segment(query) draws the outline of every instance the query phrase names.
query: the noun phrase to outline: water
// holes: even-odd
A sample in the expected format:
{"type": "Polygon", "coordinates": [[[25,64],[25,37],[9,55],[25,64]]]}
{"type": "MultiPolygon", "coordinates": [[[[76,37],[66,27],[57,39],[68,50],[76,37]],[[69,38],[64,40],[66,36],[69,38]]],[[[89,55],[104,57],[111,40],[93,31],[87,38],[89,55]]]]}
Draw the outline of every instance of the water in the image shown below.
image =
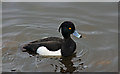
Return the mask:
{"type": "Polygon", "coordinates": [[[2,60],[3,64],[2,68],[3,72],[9,72],[13,71],[18,72],[114,72],[118,71],[118,18],[118,14],[117,3],[87,3],[81,2],[67,3],[42,3],[38,2],[26,3],[18,3],[14,2],[16,3],[3,3],[3,17],[2,22],[3,20],[2,31],[3,31],[2,36],[3,43],[2,50],[2,60]],[[70,57],[65,58],[47,57],[33,56],[30,54],[21,51],[19,46],[24,43],[43,38],[44,37],[54,36],[57,37],[62,37],[58,30],[59,25],[66,20],[72,21],[75,25],[77,31],[83,35],[82,39],[75,38],[77,37],[72,36],[74,40],[77,44],[76,54],[70,57]]]}

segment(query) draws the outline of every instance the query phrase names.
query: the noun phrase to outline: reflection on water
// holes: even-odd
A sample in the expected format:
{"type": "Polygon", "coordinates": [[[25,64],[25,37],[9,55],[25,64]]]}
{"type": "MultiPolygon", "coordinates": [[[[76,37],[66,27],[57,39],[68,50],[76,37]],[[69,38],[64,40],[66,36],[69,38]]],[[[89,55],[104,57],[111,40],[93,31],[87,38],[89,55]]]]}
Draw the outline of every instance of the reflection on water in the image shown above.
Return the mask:
{"type": "MultiPolygon", "coordinates": [[[[59,64],[49,64],[54,68],[54,72],[59,72],[64,73],[71,72],[69,73],[77,72],[81,72],[79,71],[85,69],[88,67],[84,65],[84,62],[81,62],[81,57],[80,56],[78,57],[77,58],[76,54],[75,52],[72,56],[66,57],[52,57],[48,56],[50,57],[45,56],[41,56],[37,55],[37,60],[39,61],[37,61],[39,64],[40,60],[41,62],[40,57],[44,58],[48,58],[49,60],[53,60],[53,58],[55,62],[55,60],[59,62],[59,64]],[[75,64],[75,62],[79,62],[77,66],[75,66],[74,62],[75,64]],[[76,60],[72,60],[75,58],[76,58],[76,60]]],[[[36,65],[38,66],[38,64],[36,65]]]]}
{"type": "MultiPolygon", "coordinates": [[[[69,56],[69,57],[61,57],[61,60],[60,61],[64,65],[64,67],[60,67],[60,72],[64,73],[65,72],[66,73],[66,72],[70,72],[71,74],[72,72],[80,72],[80,70],[86,69],[87,67],[86,65],[85,66],[83,62],[81,62],[81,57],[80,56],[79,57],[76,56],[76,53],[74,53],[72,56],[69,56]],[[78,65],[76,66],[74,64],[75,61],[79,61],[78,65]],[[78,58],[77,59],[73,61],[73,58],[78,58]],[[65,68],[64,68],[65,67],[65,68]]],[[[82,54],[81,55],[82,55],[82,54]]]]}
{"type": "Polygon", "coordinates": [[[3,7],[2,27],[3,31],[2,36],[3,43],[2,50],[2,57],[3,67],[2,67],[4,72],[9,72],[13,71],[18,72],[117,72],[118,62],[118,20],[117,14],[118,12],[117,3],[83,3],[78,2],[76,3],[68,3],[70,2],[62,3],[43,3],[37,2],[31,3],[27,2],[29,3],[3,3],[2,9],[3,7]],[[61,23],[67,20],[71,21],[75,24],[77,31],[83,35],[83,38],[79,39],[78,39],[73,36],[72,37],[75,42],[76,42],[77,46],[75,55],[70,57],[53,58],[47,57],[41,57],[37,58],[37,55],[32,55],[26,52],[21,51],[19,46],[22,44],[46,37],[54,36],[55,37],[62,37],[60,33],[58,32],[58,28],[61,23]]]}
{"type": "Polygon", "coordinates": [[[60,72],[74,72],[76,69],[77,68],[73,66],[73,62],[71,61],[72,59],[72,57],[63,57],[61,61],[62,65],[63,63],[67,69],[65,70],[64,71],[63,67],[61,67],[60,72]]]}

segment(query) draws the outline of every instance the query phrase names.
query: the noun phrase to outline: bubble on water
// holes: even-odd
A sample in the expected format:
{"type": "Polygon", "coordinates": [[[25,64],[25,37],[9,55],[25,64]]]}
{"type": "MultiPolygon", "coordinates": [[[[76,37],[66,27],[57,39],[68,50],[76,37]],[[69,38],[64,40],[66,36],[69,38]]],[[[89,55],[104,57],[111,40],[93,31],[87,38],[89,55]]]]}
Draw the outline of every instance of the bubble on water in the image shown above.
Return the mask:
{"type": "Polygon", "coordinates": [[[86,65],[84,66],[82,67],[84,68],[88,68],[88,66],[86,65]]]}

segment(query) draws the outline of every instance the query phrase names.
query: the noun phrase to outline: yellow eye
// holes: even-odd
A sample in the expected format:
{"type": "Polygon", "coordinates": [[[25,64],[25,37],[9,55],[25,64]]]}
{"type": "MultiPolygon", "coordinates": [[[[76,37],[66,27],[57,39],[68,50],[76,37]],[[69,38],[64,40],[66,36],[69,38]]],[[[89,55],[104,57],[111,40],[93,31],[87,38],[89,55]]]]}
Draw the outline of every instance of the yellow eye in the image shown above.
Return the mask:
{"type": "Polygon", "coordinates": [[[71,27],[68,29],[71,30],[71,27]]]}

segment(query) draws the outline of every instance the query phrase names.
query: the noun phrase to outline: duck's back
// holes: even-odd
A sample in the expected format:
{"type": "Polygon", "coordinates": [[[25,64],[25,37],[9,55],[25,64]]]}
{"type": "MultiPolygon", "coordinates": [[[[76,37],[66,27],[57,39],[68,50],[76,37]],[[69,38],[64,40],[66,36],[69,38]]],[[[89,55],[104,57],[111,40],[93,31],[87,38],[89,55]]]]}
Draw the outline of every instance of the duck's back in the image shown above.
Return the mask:
{"type": "Polygon", "coordinates": [[[36,53],[36,50],[40,47],[44,46],[45,47],[49,50],[52,51],[56,51],[60,49],[61,49],[62,44],[63,40],[63,39],[56,37],[48,37],[43,39],[42,39],[30,42],[30,43],[24,45],[23,47],[24,51],[30,51],[34,53],[36,53]]]}

